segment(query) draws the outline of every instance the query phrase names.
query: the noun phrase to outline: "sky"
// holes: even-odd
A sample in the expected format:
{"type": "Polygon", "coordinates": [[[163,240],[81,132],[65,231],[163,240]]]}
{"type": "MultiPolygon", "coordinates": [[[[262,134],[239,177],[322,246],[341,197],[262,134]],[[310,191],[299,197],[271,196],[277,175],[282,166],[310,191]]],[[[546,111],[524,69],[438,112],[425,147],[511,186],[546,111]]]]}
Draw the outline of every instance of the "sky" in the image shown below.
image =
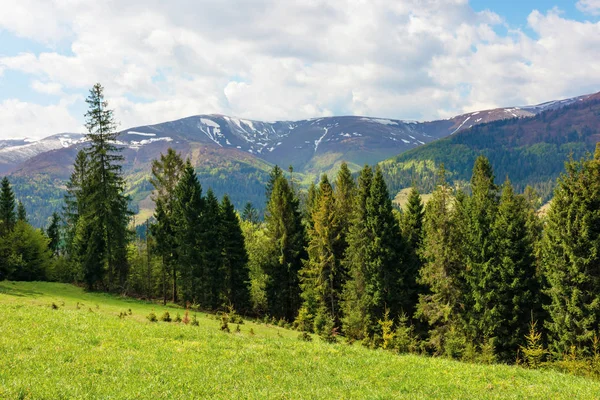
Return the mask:
{"type": "Polygon", "coordinates": [[[216,113],[266,121],[303,119],[335,115],[358,115],[414,120],[433,120],[482,109],[533,104],[600,91],[600,0],[286,0],[103,0],[0,0],[0,138],[39,138],[62,132],[83,132],[86,95],[95,82],[100,82],[122,128],[168,121],[192,115],[216,113]]]}

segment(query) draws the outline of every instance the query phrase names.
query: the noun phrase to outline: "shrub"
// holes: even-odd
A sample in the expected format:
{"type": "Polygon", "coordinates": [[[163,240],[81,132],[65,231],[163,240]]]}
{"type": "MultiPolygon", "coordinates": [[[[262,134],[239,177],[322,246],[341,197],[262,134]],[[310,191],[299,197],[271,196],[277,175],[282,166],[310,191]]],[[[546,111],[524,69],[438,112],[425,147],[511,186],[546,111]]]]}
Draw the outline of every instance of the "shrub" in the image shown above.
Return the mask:
{"type": "Polygon", "coordinates": [[[189,313],[187,309],[184,314],[184,316],[182,320],[183,323],[187,325],[190,322],[189,313]]]}
{"type": "Polygon", "coordinates": [[[394,347],[395,343],[395,336],[396,334],[393,329],[393,319],[389,319],[389,311],[387,308],[384,313],[384,319],[378,321],[382,331],[382,342],[381,347],[384,349],[390,349],[394,347]]]}
{"type": "Polygon", "coordinates": [[[229,333],[230,331],[228,324],[229,321],[228,316],[227,314],[223,313],[221,317],[221,323],[220,330],[225,332],[229,333]]]}
{"type": "Polygon", "coordinates": [[[158,320],[156,314],[154,312],[150,312],[146,317],[150,322],[157,322],[158,320]]]}
{"type": "Polygon", "coordinates": [[[250,328],[249,335],[254,336],[255,334],[254,330],[252,329],[254,328],[250,328]]]}
{"type": "Polygon", "coordinates": [[[171,322],[172,320],[170,315],[168,311],[165,311],[161,317],[160,318],[161,321],[166,322],[171,322]]]}
{"type": "Polygon", "coordinates": [[[179,313],[177,313],[175,318],[174,321],[175,322],[177,323],[182,322],[182,319],[179,313]]]}
{"type": "Polygon", "coordinates": [[[60,309],[58,308],[60,307],[53,302],[51,305],[51,308],[54,310],[60,309]]]}
{"type": "Polygon", "coordinates": [[[199,326],[199,320],[198,322],[197,318],[195,313],[192,318],[190,323],[191,323],[192,326],[199,326]]]}
{"type": "Polygon", "coordinates": [[[237,333],[241,333],[240,325],[238,324],[237,323],[235,332],[237,333]]]}
{"type": "Polygon", "coordinates": [[[399,318],[399,323],[397,328],[395,332],[395,347],[399,353],[412,353],[417,352],[418,342],[414,334],[414,328],[412,325],[408,325],[408,318],[406,314],[402,314],[399,318]]]}
{"type": "Polygon", "coordinates": [[[337,327],[335,327],[335,323],[333,317],[323,310],[320,310],[315,318],[315,331],[319,336],[322,340],[328,343],[335,343],[337,340],[337,327]]]}
{"type": "Polygon", "coordinates": [[[525,337],[527,344],[526,346],[521,346],[520,349],[523,354],[525,364],[530,368],[538,368],[541,364],[547,352],[544,348],[542,342],[542,333],[536,330],[536,321],[531,320],[530,324],[530,328],[529,332],[525,337]]]}
{"type": "Polygon", "coordinates": [[[304,331],[303,331],[299,334],[298,339],[302,341],[310,342],[313,340],[311,336],[308,332],[304,331]]]}

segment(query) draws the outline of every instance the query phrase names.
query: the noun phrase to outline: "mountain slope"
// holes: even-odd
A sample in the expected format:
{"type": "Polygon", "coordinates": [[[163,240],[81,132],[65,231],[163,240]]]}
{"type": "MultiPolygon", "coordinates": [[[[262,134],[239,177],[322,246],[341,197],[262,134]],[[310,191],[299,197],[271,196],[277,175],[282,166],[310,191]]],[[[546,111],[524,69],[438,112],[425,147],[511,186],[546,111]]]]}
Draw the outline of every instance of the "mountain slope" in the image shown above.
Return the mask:
{"type": "Polygon", "coordinates": [[[545,201],[550,197],[557,177],[564,170],[564,163],[571,154],[575,158],[583,157],[587,152],[593,152],[596,142],[600,141],[600,93],[560,107],[550,107],[534,116],[527,118],[515,118],[478,125],[446,138],[399,155],[381,163],[391,189],[396,191],[409,186],[415,180],[423,191],[432,191],[434,184],[434,170],[438,165],[443,163],[451,182],[469,181],[476,156],[484,155],[490,159],[497,179],[500,183],[508,176],[520,191],[527,185],[533,186],[545,201]]]}

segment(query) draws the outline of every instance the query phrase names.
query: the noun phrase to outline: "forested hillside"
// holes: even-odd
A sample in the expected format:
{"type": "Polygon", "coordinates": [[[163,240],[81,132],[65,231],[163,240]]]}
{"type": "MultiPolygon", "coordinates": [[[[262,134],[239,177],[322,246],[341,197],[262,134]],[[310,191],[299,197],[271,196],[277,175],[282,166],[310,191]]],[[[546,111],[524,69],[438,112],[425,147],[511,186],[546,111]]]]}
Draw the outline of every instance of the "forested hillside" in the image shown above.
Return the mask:
{"type": "Polygon", "coordinates": [[[429,193],[435,188],[435,170],[441,163],[445,167],[449,182],[466,183],[469,179],[473,163],[479,155],[487,156],[499,179],[509,176],[517,191],[522,192],[527,185],[533,186],[545,201],[550,198],[558,175],[564,170],[564,162],[570,158],[579,159],[588,152],[593,152],[596,142],[600,140],[600,96],[596,95],[583,101],[579,101],[561,108],[544,111],[535,116],[523,119],[516,118],[496,121],[475,126],[446,138],[407,152],[380,163],[392,192],[411,186],[414,181],[422,191],[429,193]]]}

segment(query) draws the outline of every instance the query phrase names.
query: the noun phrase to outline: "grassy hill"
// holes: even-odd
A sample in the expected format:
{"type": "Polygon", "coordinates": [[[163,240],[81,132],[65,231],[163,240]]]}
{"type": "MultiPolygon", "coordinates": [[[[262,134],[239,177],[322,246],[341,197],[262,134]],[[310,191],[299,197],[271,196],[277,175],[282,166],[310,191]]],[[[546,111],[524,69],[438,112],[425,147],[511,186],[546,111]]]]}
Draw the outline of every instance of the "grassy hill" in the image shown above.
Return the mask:
{"type": "Polygon", "coordinates": [[[78,399],[101,398],[129,399],[238,398],[308,398],[541,398],[598,398],[600,383],[551,371],[528,370],[517,367],[477,365],[411,355],[400,356],[383,350],[376,351],[344,344],[328,345],[316,339],[312,342],[298,341],[297,332],[248,321],[241,325],[241,333],[224,333],[219,330],[219,321],[210,315],[198,314],[199,326],[163,322],[151,323],[145,317],[153,310],[158,316],[167,309],[173,314],[184,310],[102,294],[85,293],[77,287],[61,284],[0,282],[0,399],[78,399]],[[132,314],[120,319],[119,313],[128,314],[132,314]]]}

